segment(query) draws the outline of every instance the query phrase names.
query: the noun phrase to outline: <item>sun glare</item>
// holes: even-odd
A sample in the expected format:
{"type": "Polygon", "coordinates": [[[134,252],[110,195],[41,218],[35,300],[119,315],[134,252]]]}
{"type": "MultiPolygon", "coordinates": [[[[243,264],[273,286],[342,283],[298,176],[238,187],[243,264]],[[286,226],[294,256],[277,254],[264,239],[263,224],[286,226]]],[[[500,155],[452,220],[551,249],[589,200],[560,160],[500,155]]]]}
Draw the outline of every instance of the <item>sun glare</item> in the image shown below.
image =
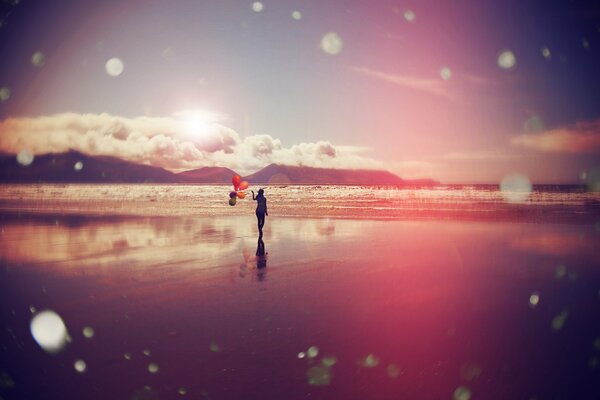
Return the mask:
{"type": "Polygon", "coordinates": [[[221,119],[219,115],[213,112],[206,110],[187,110],[173,114],[181,123],[182,129],[186,134],[196,136],[206,134],[211,125],[221,119]]]}

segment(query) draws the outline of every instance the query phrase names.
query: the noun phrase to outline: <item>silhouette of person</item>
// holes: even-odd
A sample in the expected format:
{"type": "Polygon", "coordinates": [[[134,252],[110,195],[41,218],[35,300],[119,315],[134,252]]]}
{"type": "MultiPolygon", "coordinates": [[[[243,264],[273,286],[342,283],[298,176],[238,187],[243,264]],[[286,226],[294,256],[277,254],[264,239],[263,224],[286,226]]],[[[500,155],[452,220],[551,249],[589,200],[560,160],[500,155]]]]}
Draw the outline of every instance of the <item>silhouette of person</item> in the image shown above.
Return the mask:
{"type": "Polygon", "coordinates": [[[258,192],[258,195],[255,196],[254,192],[252,190],[252,198],[257,201],[256,213],[258,225],[259,235],[259,239],[261,238],[263,233],[262,229],[264,225],[265,221],[265,216],[268,216],[267,205],[267,201],[264,195],[264,191],[261,187],[258,192]]]}

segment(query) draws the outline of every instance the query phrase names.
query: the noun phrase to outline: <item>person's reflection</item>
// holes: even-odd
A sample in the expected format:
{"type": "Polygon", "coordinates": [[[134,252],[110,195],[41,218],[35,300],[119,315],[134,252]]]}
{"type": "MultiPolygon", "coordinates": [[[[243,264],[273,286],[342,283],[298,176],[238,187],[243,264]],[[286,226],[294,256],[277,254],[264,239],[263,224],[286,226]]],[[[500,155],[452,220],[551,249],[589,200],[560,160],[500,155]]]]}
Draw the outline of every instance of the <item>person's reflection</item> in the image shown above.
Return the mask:
{"type": "Polygon", "coordinates": [[[263,237],[259,237],[258,242],[258,244],[256,252],[256,256],[257,268],[266,268],[267,264],[267,257],[268,253],[266,253],[265,248],[264,242],[262,238],[263,237]]]}
{"type": "Polygon", "coordinates": [[[256,253],[256,266],[258,270],[258,277],[259,281],[264,280],[266,275],[267,259],[268,254],[265,250],[265,245],[261,235],[260,234],[258,241],[256,253]]]}

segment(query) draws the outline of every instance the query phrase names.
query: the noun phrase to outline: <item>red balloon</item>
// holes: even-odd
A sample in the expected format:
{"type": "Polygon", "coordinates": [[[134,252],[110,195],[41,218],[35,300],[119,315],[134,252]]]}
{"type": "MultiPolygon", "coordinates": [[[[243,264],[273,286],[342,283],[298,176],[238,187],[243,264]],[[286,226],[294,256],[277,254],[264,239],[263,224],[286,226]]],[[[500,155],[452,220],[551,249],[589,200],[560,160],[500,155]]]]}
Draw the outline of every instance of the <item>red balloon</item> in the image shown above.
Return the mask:
{"type": "Polygon", "coordinates": [[[235,190],[237,190],[239,186],[241,181],[241,177],[238,175],[234,175],[232,178],[232,183],[234,187],[235,190]]]}

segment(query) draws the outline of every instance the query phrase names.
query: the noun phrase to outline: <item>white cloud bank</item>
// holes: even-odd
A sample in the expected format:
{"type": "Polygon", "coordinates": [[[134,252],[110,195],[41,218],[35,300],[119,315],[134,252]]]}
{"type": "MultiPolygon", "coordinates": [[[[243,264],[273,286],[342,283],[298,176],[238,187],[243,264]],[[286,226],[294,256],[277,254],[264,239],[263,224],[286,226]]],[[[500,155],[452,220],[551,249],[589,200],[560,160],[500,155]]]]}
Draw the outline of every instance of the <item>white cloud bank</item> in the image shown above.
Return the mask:
{"type": "Polygon", "coordinates": [[[584,153],[595,153],[600,151],[600,120],[590,122],[584,121],[578,122],[573,125],[558,128],[535,134],[523,134],[513,137],[510,142],[513,146],[518,146],[542,152],[579,154],[584,153]]]}
{"type": "Polygon", "coordinates": [[[65,113],[56,115],[28,118],[10,118],[0,122],[0,152],[16,154],[25,149],[34,154],[58,153],[73,150],[93,156],[102,155],[117,157],[126,160],[176,170],[190,169],[206,166],[225,166],[242,173],[252,172],[270,163],[333,168],[364,168],[368,169],[383,168],[381,163],[362,155],[364,148],[348,146],[336,146],[326,141],[296,144],[285,148],[280,140],[269,135],[254,135],[242,139],[234,130],[206,119],[198,118],[196,114],[178,113],[171,117],[145,117],[129,118],[100,114],[65,113]]]}

